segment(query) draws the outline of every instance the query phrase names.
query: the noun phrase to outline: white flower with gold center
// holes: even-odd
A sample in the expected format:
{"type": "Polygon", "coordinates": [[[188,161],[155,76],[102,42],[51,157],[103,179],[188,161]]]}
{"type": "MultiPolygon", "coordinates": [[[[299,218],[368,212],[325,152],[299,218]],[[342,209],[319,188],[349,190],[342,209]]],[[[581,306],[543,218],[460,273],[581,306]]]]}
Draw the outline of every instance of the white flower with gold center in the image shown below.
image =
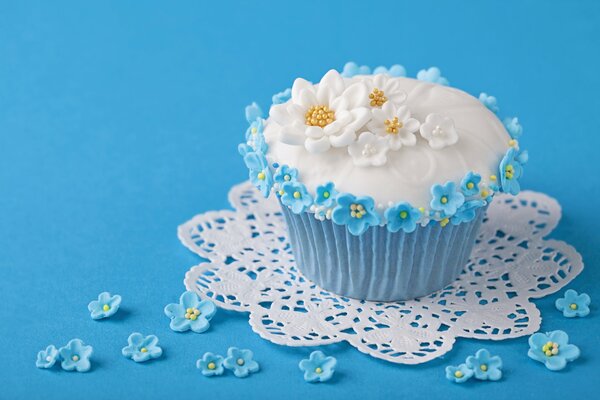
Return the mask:
{"type": "Polygon", "coordinates": [[[407,97],[406,93],[401,88],[401,84],[399,80],[383,72],[372,77],[364,77],[354,78],[354,81],[362,81],[367,84],[369,105],[372,109],[380,108],[389,101],[397,106],[403,105],[407,97]]]}
{"type": "Polygon", "coordinates": [[[290,100],[285,103],[272,106],[270,112],[270,118],[281,126],[280,139],[283,143],[291,145],[303,145],[311,153],[321,153],[326,151],[331,147],[345,147],[355,141],[358,130],[364,126],[371,116],[368,107],[368,90],[365,82],[357,82],[345,81],[336,70],[331,70],[325,74],[317,86],[301,78],[295,80],[290,100]]]}
{"type": "Polygon", "coordinates": [[[421,136],[428,141],[431,148],[438,150],[457,143],[458,139],[458,135],[454,125],[454,122],[451,118],[445,117],[439,114],[432,113],[427,116],[425,123],[421,124],[420,131],[421,136]]]}
{"type": "Polygon", "coordinates": [[[367,129],[371,132],[387,139],[389,143],[389,147],[393,150],[397,150],[404,146],[414,146],[416,143],[416,136],[413,134],[418,130],[420,125],[419,121],[412,117],[409,109],[405,106],[397,106],[394,102],[388,101],[380,108],[376,108],[372,110],[372,119],[367,125],[367,129]]]}
{"type": "Polygon", "coordinates": [[[357,141],[348,146],[348,152],[353,159],[354,165],[363,167],[370,166],[383,166],[387,161],[387,156],[386,154],[389,149],[389,145],[387,140],[370,132],[363,132],[359,137],[357,141]]]}

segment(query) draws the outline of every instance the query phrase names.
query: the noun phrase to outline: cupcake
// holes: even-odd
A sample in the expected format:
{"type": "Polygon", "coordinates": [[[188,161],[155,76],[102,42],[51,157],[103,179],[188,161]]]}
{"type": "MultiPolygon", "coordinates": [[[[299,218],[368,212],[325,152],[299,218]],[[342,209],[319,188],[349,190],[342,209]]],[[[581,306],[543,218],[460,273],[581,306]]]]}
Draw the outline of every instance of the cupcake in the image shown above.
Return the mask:
{"type": "Polygon", "coordinates": [[[275,95],[267,118],[255,102],[246,108],[246,117],[250,125],[239,150],[249,171],[249,179],[264,196],[277,196],[285,218],[296,265],[303,275],[324,289],[343,296],[365,300],[388,301],[407,300],[427,295],[441,289],[456,279],[467,263],[488,205],[497,191],[517,195],[527,153],[519,149],[518,138],[523,131],[516,117],[499,120],[496,99],[484,93],[477,98],[451,87],[436,67],[420,71],[415,79],[406,77],[403,66],[369,68],[348,62],[341,73],[330,69],[316,85],[301,78],[295,80],[291,88],[275,95]]]}

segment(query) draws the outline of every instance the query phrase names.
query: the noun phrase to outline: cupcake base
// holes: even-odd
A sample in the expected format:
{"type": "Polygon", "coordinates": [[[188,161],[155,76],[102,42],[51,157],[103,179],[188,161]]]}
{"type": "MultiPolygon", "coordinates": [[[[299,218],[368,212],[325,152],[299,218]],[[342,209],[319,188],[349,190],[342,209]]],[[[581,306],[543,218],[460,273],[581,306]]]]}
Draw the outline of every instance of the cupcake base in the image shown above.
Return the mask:
{"type": "Polygon", "coordinates": [[[456,279],[466,265],[474,244],[485,213],[485,208],[478,209],[476,218],[470,222],[442,227],[439,223],[431,223],[424,227],[419,226],[412,234],[401,231],[394,233],[388,231],[386,227],[371,227],[360,236],[351,235],[346,226],[337,225],[330,220],[320,221],[308,212],[294,214],[287,207],[281,206],[288,226],[289,237],[297,266],[304,276],[324,289],[343,296],[364,300],[383,301],[398,301],[412,299],[430,294],[444,287],[456,279]]]}

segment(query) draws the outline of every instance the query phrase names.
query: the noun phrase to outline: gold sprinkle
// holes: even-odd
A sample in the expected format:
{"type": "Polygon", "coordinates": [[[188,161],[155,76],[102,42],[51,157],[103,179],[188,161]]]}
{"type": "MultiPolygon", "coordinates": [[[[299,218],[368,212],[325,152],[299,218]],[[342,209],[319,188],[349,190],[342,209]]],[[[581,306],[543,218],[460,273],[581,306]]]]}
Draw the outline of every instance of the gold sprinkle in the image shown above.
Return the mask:
{"type": "Polygon", "coordinates": [[[317,126],[322,128],[336,120],[335,119],[335,112],[325,105],[317,105],[309,108],[305,115],[305,124],[309,126],[317,126]]]}
{"type": "Polygon", "coordinates": [[[383,91],[378,89],[379,88],[374,88],[372,92],[369,94],[370,104],[373,107],[381,107],[388,100],[383,91]]]}

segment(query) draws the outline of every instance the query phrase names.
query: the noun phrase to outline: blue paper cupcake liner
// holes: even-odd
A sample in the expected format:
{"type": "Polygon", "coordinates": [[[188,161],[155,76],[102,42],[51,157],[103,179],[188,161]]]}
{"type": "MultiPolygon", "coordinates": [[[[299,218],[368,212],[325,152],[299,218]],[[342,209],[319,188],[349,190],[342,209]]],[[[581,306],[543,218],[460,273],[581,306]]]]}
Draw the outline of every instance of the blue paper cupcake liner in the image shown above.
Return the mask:
{"type": "Polygon", "coordinates": [[[442,227],[439,223],[431,223],[424,227],[420,226],[412,233],[398,232],[389,232],[385,226],[371,227],[360,236],[351,235],[346,226],[337,225],[330,220],[320,221],[308,212],[294,214],[287,207],[281,206],[288,226],[289,237],[297,266],[304,276],[324,289],[343,296],[364,300],[395,301],[412,299],[430,294],[444,287],[456,279],[466,265],[474,244],[485,213],[485,208],[478,209],[476,218],[470,222],[442,227]]]}

